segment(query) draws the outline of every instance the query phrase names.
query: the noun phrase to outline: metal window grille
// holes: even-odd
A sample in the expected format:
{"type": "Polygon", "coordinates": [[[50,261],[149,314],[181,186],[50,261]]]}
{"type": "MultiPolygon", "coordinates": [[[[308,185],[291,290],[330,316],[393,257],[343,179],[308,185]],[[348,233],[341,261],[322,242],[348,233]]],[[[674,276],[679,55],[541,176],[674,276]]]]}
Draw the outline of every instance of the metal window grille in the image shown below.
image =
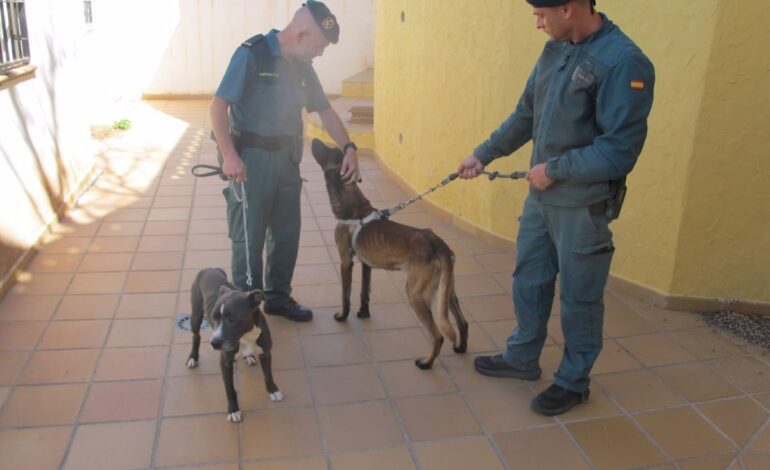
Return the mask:
{"type": "Polygon", "coordinates": [[[89,25],[93,23],[93,19],[92,2],[91,0],[84,0],[84,14],[85,24],[89,25]]]}
{"type": "Polygon", "coordinates": [[[24,0],[0,0],[0,74],[16,67],[28,64],[30,60],[29,47],[24,0]]]}

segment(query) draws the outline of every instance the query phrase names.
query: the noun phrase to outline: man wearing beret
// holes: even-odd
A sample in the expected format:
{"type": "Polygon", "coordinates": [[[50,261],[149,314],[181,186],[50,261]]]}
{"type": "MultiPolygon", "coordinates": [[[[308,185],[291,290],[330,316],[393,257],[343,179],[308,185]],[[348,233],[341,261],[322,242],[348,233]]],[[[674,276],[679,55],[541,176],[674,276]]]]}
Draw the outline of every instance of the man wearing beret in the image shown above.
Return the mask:
{"type": "Polygon", "coordinates": [[[534,411],[550,416],[560,414],[589,399],[589,373],[602,348],[603,294],[614,249],[609,223],[618,216],[625,192],[625,177],[633,169],[647,136],[647,119],[652,106],[655,75],[652,64],[642,51],[605,15],[594,11],[595,0],[526,0],[532,5],[537,26],[550,36],[513,113],[459,165],[458,172],[461,178],[474,178],[494,159],[509,155],[531,140],[533,146],[527,178],[530,186],[519,221],[512,291],[517,325],[507,340],[503,354],[476,357],[474,364],[477,371],[488,376],[537,380],[541,375],[539,359],[547,334],[547,323],[553,303],[557,273],[559,278],[561,328],[564,336],[563,355],[553,383],[531,401],[534,411]]]}
{"type": "Polygon", "coordinates": [[[345,153],[341,173],[346,182],[360,180],[356,149],[339,117],[330,105],[312,65],[312,59],[321,56],[327,46],[338,42],[340,28],[335,17],[323,3],[309,0],[296,13],[288,25],[281,31],[273,30],[245,41],[234,53],[210,107],[213,132],[219,147],[223,175],[232,182],[223,192],[227,203],[228,230],[232,243],[232,272],[234,284],[245,290],[260,289],[266,294],[265,312],[297,321],[312,320],[312,311],[296,302],[291,296],[291,284],[299,247],[301,182],[299,167],[303,146],[302,108],[318,113],[325,128],[345,153]],[[262,253],[266,243],[266,254],[264,275],[262,253]]]}

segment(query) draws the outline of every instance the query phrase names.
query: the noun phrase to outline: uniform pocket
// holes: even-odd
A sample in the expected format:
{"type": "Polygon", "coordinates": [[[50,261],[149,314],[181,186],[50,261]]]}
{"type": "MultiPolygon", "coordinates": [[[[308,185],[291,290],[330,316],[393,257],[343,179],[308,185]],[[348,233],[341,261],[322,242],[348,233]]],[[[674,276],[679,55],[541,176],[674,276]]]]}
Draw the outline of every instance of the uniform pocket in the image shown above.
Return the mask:
{"type": "Polygon", "coordinates": [[[232,242],[241,242],[245,241],[243,228],[244,226],[242,202],[237,199],[233,193],[233,185],[229,185],[223,189],[223,193],[227,206],[228,235],[232,242]]]}

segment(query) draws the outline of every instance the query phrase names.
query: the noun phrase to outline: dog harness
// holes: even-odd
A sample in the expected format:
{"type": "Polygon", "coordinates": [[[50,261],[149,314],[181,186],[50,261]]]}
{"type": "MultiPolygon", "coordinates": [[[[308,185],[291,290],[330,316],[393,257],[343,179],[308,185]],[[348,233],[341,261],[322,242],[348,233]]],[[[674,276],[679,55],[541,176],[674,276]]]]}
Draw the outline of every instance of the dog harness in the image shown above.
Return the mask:
{"type": "Polygon", "coordinates": [[[367,224],[376,220],[387,219],[388,216],[387,211],[374,210],[374,211],[362,219],[337,219],[338,224],[353,226],[351,241],[351,249],[355,255],[355,246],[357,238],[362,228],[367,224]]]}

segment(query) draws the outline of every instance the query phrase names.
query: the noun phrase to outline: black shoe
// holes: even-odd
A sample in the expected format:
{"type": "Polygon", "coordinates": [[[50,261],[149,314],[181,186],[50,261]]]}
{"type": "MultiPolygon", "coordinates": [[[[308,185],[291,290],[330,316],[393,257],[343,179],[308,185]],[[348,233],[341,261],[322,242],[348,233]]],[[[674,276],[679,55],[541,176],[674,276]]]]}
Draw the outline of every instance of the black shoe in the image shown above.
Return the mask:
{"type": "Polygon", "coordinates": [[[541,376],[542,372],[540,368],[530,371],[515,368],[504,361],[501,354],[493,356],[479,356],[474,359],[474,367],[481,374],[494,377],[508,377],[531,381],[537,380],[541,376]]]}
{"type": "Polygon", "coordinates": [[[278,306],[271,306],[265,305],[264,311],[266,314],[273,315],[282,316],[290,320],[298,322],[306,322],[312,320],[313,316],[313,312],[308,308],[298,304],[295,300],[290,298],[288,302],[278,306]]]}
{"type": "Polygon", "coordinates": [[[535,397],[531,402],[531,406],[534,411],[547,416],[555,416],[563,413],[569,410],[577,404],[585,403],[588,399],[591,391],[588,389],[581,393],[572,391],[555,384],[553,384],[535,397]]]}

